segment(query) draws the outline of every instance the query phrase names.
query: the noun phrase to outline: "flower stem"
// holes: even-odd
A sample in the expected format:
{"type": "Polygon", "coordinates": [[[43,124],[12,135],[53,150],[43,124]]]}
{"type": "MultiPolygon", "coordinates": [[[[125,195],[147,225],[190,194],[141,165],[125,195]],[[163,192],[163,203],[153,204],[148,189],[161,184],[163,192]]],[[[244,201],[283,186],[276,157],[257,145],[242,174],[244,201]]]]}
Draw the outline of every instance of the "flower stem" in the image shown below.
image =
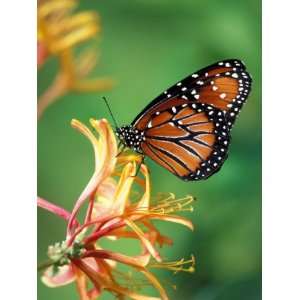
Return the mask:
{"type": "Polygon", "coordinates": [[[38,263],[37,269],[38,271],[42,271],[47,268],[54,264],[53,260],[49,260],[51,259],[47,260],[39,264],[38,263]]]}

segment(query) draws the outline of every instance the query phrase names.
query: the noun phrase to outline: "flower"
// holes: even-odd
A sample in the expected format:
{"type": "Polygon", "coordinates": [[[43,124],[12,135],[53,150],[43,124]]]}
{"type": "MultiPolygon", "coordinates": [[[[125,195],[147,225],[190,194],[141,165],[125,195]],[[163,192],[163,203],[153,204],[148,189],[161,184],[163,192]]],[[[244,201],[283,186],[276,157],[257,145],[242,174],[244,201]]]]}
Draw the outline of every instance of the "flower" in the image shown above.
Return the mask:
{"type": "Polygon", "coordinates": [[[86,11],[74,13],[78,1],[70,0],[40,0],[38,3],[38,41],[37,46],[38,52],[37,62],[39,69],[43,66],[48,57],[52,56],[57,58],[59,62],[59,69],[52,83],[39,98],[38,105],[38,117],[40,118],[47,107],[59,98],[70,91],[84,92],[103,91],[111,88],[113,83],[111,79],[104,78],[86,79],[86,76],[90,73],[97,63],[98,49],[88,49],[79,56],[74,56],[74,51],[77,46],[92,39],[99,39],[98,35],[101,29],[98,14],[92,11],[86,11]]]}
{"type": "Polygon", "coordinates": [[[49,247],[48,251],[49,261],[41,265],[40,269],[45,269],[41,280],[49,287],[56,287],[68,284],[75,281],[81,300],[96,299],[104,290],[109,291],[121,299],[126,296],[132,299],[143,300],[168,299],[167,293],[157,278],[150,270],[160,268],[168,269],[175,273],[180,271],[193,272],[195,263],[193,255],[190,260],[164,261],[156,246],[172,245],[172,241],[169,237],[162,235],[153,222],[154,219],[181,224],[192,230],[193,226],[189,220],[175,214],[181,211],[192,211],[193,196],[187,196],[177,200],[174,194],[162,195],[155,202],[151,201],[150,192],[151,187],[148,169],[144,163],[140,167],[142,178],[137,175],[137,164],[141,164],[141,158],[136,154],[126,152],[119,155],[115,136],[109,124],[105,119],[97,120],[91,119],[90,123],[95,130],[97,137],[87,126],[76,120],[72,120],[71,125],[84,135],[92,144],[95,156],[95,167],[93,175],[75,203],[73,210],[69,212],[62,208],[53,204],[42,198],[38,198],[38,206],[59,216],[67,221],[66,239],[49,247]],[[122,239],[133,239],[139,243],[140,253],[131,255],[121,248],[115,251],[103,247],[102,242],[107,239],[115,242],[122,239]],[[158,290],[160,297],[146,296],[139,291],[139,287],[149,283],[158,290]],[[144,276],[145,280],[133,277],[118,268],[120,264],[132,268],[144,276]],[[88,202],[83,222],[78,221],[78,213],[86,202],[88,202]],[[134,186],[138,186],[143,192],[134,194],[134,186]],[[88,281],[92,283],[93,289],[88,289],[88,281]]]}

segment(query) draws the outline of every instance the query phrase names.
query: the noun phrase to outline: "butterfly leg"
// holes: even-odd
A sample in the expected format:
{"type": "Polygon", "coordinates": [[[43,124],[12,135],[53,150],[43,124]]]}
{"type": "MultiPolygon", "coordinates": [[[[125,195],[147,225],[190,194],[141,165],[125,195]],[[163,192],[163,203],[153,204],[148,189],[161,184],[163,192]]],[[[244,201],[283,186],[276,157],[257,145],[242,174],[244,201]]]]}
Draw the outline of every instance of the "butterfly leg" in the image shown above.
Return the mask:
{"type": "Polygon", "coordinates": [[[138,163],[135,174],[132,176],[130,177],[136,177],[138,174],[140,170],[141,166],[144,162],[145,157],[146,156],[142,155],[142,158],[140,162],[138,163]]]}
{"type": "Polygon", "coordinates": [[[120,147],[120,150],[116,156],[116,157],[120,156],[123,152],[125,148],[125,146],[120,142],[119,141],[118,148],[120,147]]]}

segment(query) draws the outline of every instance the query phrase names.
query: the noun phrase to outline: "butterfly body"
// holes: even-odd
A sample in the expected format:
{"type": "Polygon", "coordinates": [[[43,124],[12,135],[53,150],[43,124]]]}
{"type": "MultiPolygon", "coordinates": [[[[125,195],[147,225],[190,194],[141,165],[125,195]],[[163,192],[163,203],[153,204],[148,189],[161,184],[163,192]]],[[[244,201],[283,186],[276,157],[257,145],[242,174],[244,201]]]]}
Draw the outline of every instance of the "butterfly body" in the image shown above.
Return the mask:
{"type": "Polygon", "coordinates": [[[135,119],[131,125],[118,128],[117,134],[123,144],[137,152],[149,157],[181,179],[188,181],[206,179],[218,171],[228,156],[228,149],[230,142],[230,130],[251,89],[251,79],[242,62],[238,60],[225,60],[217,63],[192,74],[164,92],[150,103],[135,119]]]}
{"type": "Polygon", "coordinates": [[[126,125],[128,126],[123,126],[119,128],[117,128],[116,134],[120,139],[123,145],[124,145],[129,148],[131,148],[136,152],[142,154],[141,145],[141,144],[145,139],[144,135],[144,131],[141,131],[137,129],[131,125],[126,125]]]}

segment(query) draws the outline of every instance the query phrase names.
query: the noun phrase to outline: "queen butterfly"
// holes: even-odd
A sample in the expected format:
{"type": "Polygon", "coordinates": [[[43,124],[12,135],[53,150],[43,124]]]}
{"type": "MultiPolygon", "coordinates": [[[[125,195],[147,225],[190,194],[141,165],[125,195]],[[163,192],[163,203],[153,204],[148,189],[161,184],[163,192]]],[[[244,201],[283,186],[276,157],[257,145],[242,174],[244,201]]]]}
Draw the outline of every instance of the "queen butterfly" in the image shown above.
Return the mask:
{"type": "Polygon", "coordinates": [[[149,103],[130,125],[117,128],[116,133],[122,144],[145,156],[147,156],[175,175],[186,181],[206,179],[215,173],[220,169],[227,157],[230,140],[230,131],[238,114],[250,93],[252,77],[247,73],[245,65],[239,60],[231,59],[218,62],[196,72],[175,84],[149,103]]]}

